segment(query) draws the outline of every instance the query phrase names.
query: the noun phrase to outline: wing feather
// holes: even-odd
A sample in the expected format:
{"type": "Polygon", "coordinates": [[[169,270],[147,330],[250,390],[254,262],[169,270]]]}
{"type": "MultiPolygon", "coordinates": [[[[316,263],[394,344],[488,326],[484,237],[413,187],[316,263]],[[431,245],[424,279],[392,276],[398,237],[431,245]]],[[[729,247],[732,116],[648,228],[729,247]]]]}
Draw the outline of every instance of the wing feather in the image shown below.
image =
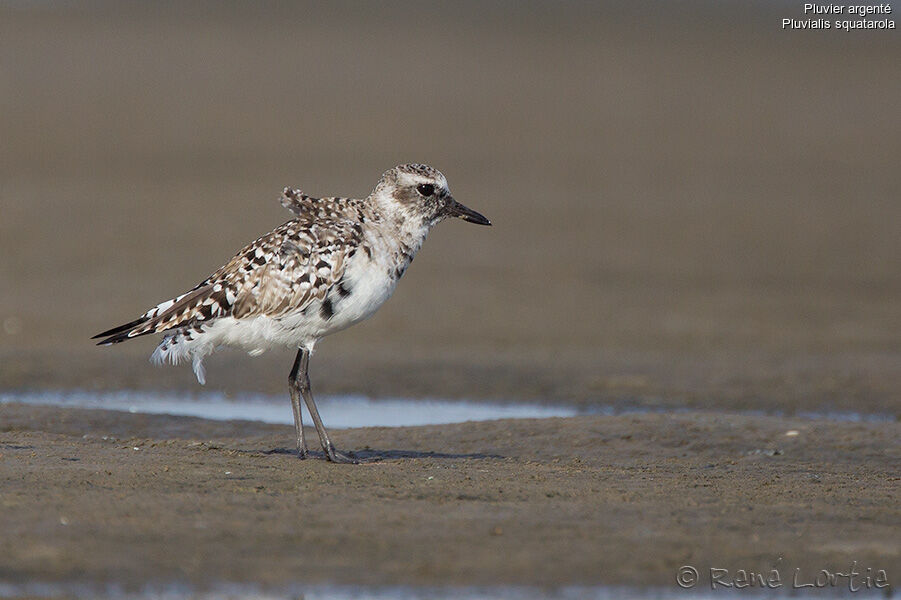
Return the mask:
{"type": "Polygon", "coordinates": [[[263,315],[278,318],[304,309],[316,300],[323,301],[333,286],[339,283],[344,274],[347,254],[360,242],[361,230],[354,221],[337,217],[337,211],[332,211],[330,217],[324,207],[317,207],[313,210],[298,210],[298,216],[241,249],[231,260],[192,290],[149,310],[137,320],[95,336],[104,338],[99,345],[115,343],[138,336],[207,323],[221,317],[250,318],[263,315]]]}

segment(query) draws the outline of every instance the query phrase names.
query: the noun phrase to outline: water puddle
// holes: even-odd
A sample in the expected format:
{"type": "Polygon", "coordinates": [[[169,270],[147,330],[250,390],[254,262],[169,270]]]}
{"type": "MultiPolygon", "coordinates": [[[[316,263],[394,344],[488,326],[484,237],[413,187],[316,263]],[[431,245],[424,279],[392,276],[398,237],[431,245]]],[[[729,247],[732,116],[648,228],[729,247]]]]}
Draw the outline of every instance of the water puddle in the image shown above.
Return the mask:
{"type": "MultiPolygon", "coordinates": [[[[374,399],[358,395],[323,396],[316,399],[321,415],[330,428],[348,428],[373,426],[392,427],[445,424],[499,419],[569,417],[581,415],[668,414],[690,414],[700,409],[668,406],[628,406],[597,405],[580,408],[559,404],[477,402],[462,400],[390,398],[374,399]]],[[[131,391],[98,392],[80,391],[27,391],[23,392],[0,392],[0,403],[18,402],[28,404],[125,411],[135,413],[199,417],[214,420],[249,420],[275,424],[294,424],[288,395],[241,394],[233,396],[212,392],[196,394],[165,392],[131,391]]],[[[777,412],[747,410],[729,412],[754,416],[794,417],[803,419],[863,423],[896,422],[895,415],[883,413],[859,413],[848,411],[805,411],[792,414],[777,412]]]]}
{"type": "MultiPolygon", "coordinates": [[[[69,391],[47,391],[43,392],[0,393],[0,403],[16,402],[29,404],[126,411],[132,413],[161,414],[198,417],[216,420],[250,420],[276,424],[294,424],[288,396],[244,395],[229,397],[219,393],[187,394],[129,391],[105,392],[69,391]]],[[[515,418],[568,417],[583,413],[573,407],[548,405],[480,403],[468,401],[393,399],[372,399],[361,396],[324,396],[317,399],[317,405],[324,421],[332,429],[374,426],[415,426],[515,418]]]]}
{"type": "MultiPolygon", "coordinates": [[[[211,590],[199,591],[183,585],[151,586],[141,591],[126,591],[115,585],[95,586],[90,585],[40,584],[12,585],[0,583],[0,598],[44,597],[49,598],[83,598],[115,600],[291,600],[299,598],[306,600],[619,600],[625,598],[639,600],[659,600],[682,599],[686,598],[686,590],[678,588],[646,588],[619,586],[576,586],[542,587],[509,585],[497,586],[399,586],[297,585],[275,590],[240,584],[220,584],[211,590]]],[[[731,598],[739,596],[726,590],[698,590],[690,590],[688,595],[695,599],[731,598]]],[[[773,597],[758,590],[747,590],[740,597],[745,600],[754,600],[773,597]]],[[[862,590],[864,598],[876,596],[873,590],[862,590]]],[[[814,594],[794,594],[812,598],[814,594]]]]}

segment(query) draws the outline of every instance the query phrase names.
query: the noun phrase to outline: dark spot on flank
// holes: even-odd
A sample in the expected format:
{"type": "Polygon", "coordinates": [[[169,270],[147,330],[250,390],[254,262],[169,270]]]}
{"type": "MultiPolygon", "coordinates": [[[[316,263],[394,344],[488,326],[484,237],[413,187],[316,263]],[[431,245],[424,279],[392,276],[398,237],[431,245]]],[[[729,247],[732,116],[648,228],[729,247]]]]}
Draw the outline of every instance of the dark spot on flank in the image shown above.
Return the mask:
{"type": "Polygon", "coordinates": [[[366,253],[368,258],[371,260],[372,258],[372,252],[370,248],[366,245],[363,245],[362,247],[366,253]]]}
{"type": "Polygon", "coordinates": [[[337,291],[340,297],[345,298],[351,294],[351,290],[347,288],[342,281],[337,287],[337,291]]]}
{"type": "Polygon", "coordinates": [[[208,304],[205,304],[200,307],[199,311],[199,315],[201,320],[205,320],[210,319],[211,316],[212,306],[208,304]]]}
{"type": "Polygon", "coordinates": [[[321,317],[325,320],[329,320],[333,315],[333,305],[331,299],[327,298],[323,302],[320,309],[320,313],[321,317]]]}
{"type": "Polygon", "coordinates": [[[218,292],[220,293],[213,294],[212,297],[217,303],[223,313],[227,313],[228,309],[230,308],[226,298],[226,294],[223,292],[218,292]]]}

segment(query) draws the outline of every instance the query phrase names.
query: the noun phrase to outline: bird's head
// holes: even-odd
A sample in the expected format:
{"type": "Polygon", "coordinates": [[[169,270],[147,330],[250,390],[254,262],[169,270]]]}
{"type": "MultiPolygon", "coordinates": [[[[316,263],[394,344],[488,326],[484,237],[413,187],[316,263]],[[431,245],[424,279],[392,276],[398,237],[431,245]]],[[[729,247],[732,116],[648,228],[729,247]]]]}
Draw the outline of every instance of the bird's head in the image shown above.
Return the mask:
{"type": "Polygon", "coordinates": [[[439,171],[427,165],[417,164],[405,164],[392,168],[384,174],[372,194],[393,204],[401,211],[410,216],[418,216],[429,226],[449,217],[455,217],[481,225],[492,225],[486,217],[456,201],[450,193],[445,176],[439,171]]]}

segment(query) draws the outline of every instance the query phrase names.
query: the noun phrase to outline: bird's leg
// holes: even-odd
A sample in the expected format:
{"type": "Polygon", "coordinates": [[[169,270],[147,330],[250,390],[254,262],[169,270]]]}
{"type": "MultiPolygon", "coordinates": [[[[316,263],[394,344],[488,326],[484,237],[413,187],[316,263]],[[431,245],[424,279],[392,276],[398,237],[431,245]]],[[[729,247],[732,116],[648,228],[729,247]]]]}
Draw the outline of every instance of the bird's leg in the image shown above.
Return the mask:
{"type": "Polygon", "coordinates": [[[336,450],[332,444],[319,414],[312,395],[308,373],[308,368],[310,352],[305,349],[300,349],[298,356],[299,364],[298,382],[300,390],[318,433],[322,447],[327,459],[333,462],[340,463],[349,463],[356,464],[358,461],[336,450]]]}
{"type": "Polygon", "coordinates": [[[301,394],[298,379],[298,374],[302,356],[303,350],[299,350],[289,377],[289,391],[291,399],[295,426],[296,438],[296,445],[298,457],[302,459],[306,458],[308,454],[308,449],[305,440],[304,435],[300,400],[301,394]]]}

